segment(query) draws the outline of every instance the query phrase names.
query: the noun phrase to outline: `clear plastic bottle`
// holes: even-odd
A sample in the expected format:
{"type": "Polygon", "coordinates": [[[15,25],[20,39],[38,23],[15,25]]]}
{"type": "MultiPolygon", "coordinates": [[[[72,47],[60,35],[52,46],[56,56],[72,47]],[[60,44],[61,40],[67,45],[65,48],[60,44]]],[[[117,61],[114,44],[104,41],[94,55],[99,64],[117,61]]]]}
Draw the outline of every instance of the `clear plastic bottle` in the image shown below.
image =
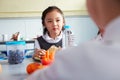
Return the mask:
{"type": "Polygon", "coordinates": [[[65,48],[69,47],[74,46],[74,36],[70,28],[72,27],[65,25],[64,27],[65,29],[63,33],[63,48],[65,48]]]}

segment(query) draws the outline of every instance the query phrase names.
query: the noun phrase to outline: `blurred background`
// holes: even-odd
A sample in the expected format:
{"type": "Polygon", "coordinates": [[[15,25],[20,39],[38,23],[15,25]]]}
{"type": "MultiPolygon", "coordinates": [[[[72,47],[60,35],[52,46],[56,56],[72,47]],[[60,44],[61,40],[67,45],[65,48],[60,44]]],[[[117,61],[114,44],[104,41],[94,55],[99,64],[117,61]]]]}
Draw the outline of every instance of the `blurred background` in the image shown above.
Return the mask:
{"type": "MultiPolygon", "coordinates": [[[[59,7],[63,12],[65,16],[66,24],[67,25],[71,26],[71,29],[76,37],[76,43],[79,44],[92,39],[97,35],[98,29],[89,16],[87,12],[87,10],[85,4],[86,0],[50,0],[0,0],[0,50],[6,50],[6,48],[4,44],[1,42],[4,42],[3,37],[3,35],[6,36],[7,41],[9,41],[13,34],[17,32],[20,32],[20,34],[23,40],[27,41],[31,41],[38,36],[42,35],[43,31],[42,25],[41,22],[41,15],[42,11],[48,7],[49,6],[54,5],[59,7]]],[[[26,49],[34,49],[34,43],[29,43],[28,45],[27,43],[26,49]]]]}

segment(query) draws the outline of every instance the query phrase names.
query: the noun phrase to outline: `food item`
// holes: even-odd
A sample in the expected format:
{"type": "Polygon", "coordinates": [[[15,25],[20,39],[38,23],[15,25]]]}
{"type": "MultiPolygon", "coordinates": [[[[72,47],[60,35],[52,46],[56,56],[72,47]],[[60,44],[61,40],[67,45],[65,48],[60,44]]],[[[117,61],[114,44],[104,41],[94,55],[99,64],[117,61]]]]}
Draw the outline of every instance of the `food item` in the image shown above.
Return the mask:
{"type": "Polygon", "coordinates": [[[24,59],[24,55],[23,51],[21,51],[17,49],[18,50],[12,51],[14,50],[9,50],[8,54],[9,52],[9,56],[8,61],[10,64],[15,64],[22,63],[22,62],[24,59]]]}
{"type": "Polygon", "coordinates": [[[56,52],[59,48],[58,48],[55,46],[51,46],[46,52],[46,54],[41,56],[42,57],[37,56],[39,57],[35,57],[33,58],[41,61],[41,63],[38,63],[36,62],[28,64],[27,68],[26,69],[27,73],[30,74],[39,69],[41,69],[45,68],[45,67],[50,65],[54,60],[54,56],[56,52]]]}
{"type": "Polygon", "coordinates": [[[40,58],[36,56],[37,57],[32,58],[35,59],[33,60],[40,61],[40,58]]]}
{"type": "Polygon", "coordinates": [[[40,56],[41,55],[35,56],[32,58],[37,61],[42,61],[44,58],[46,62],[46,60],[48,61],[49,59],[53,60],[54,58],[54,56],[56,52],[57,51],[61,48],[55,46],[56,45],[51,46],[46,52],[46,54],[39,53],[42,55],[40,56]],[[48,59],[46,59],[46,58],[47,58],[48,59]]]}
{"type": "Polygon", "coordinates": [[[28,64],[26,68],[27,73],[30,74],[39,69],[42,69],[46,67],[47,66],[45,66],[41,64],[36,62],[31,62],[33,63],[28,64]]]}
{"type": "Polygon", "coordinates": [[[25,41],[7,41],[6,44],[7,51],[8,63],[13,64],[18,64],[23,62],[25,55],[24,57],[25,53],[25,43],[26,45],[25,41]]]}
{"type": "Polygon", "coordinates": [[[54,61],[51,59],[45,58],[41,60],[41,63],[44,65],[49,65],[54,61]]]}
{"type": "Polygon", "coordinates": [[[51,53],[50,52],[49,50],[45,52],[47,53],[43,56],[42,55],[41,63],[44,65],[49,65],[53,62],[54,58],[54,55],[53,56],[53,58],[51,58],[49,57],[53,54],[51,53]]]}
{"type": "Polygon", "coordinates": [[[44,65],[50,65],[54,60],[54,58],[56,51],[59,49],[55,46],[51,46],[46,52],[46,53],[43,57],[42,55],[41,63],[44,65]]]}
{"type": "Polygon", "coordinates": [[[0,74],[2,71],[2,67],[0,63],[0,74]]]}

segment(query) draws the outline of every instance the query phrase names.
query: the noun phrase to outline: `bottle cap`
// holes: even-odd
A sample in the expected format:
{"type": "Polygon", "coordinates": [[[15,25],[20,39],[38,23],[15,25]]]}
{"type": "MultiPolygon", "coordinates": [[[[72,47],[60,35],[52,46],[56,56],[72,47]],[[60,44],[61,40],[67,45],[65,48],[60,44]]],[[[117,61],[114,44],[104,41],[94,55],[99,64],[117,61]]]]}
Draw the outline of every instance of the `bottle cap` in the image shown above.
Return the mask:
{"type": "Polygon", "coordinates": [[[64,26],[65,29],[69,29],[71,27],[67,25],[64,26]]]}

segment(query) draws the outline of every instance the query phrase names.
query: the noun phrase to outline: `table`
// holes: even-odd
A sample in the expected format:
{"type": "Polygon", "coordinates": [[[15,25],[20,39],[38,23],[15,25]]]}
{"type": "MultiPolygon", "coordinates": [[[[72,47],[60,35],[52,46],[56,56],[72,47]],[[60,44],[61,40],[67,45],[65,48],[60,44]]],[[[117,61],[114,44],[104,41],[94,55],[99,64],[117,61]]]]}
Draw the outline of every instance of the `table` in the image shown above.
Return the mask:
{"type": "Polygon", "coordinates": [[[26,71],[26,68],[29,63],[33,62],[32,58],[25,58],[23,62],[18,64],[9,64],[7,60],[1,60],[0,63],[2,66],[2,73],[0,75],[0,80],[25,80],[25,79],[28,75],[26,71]]]}

